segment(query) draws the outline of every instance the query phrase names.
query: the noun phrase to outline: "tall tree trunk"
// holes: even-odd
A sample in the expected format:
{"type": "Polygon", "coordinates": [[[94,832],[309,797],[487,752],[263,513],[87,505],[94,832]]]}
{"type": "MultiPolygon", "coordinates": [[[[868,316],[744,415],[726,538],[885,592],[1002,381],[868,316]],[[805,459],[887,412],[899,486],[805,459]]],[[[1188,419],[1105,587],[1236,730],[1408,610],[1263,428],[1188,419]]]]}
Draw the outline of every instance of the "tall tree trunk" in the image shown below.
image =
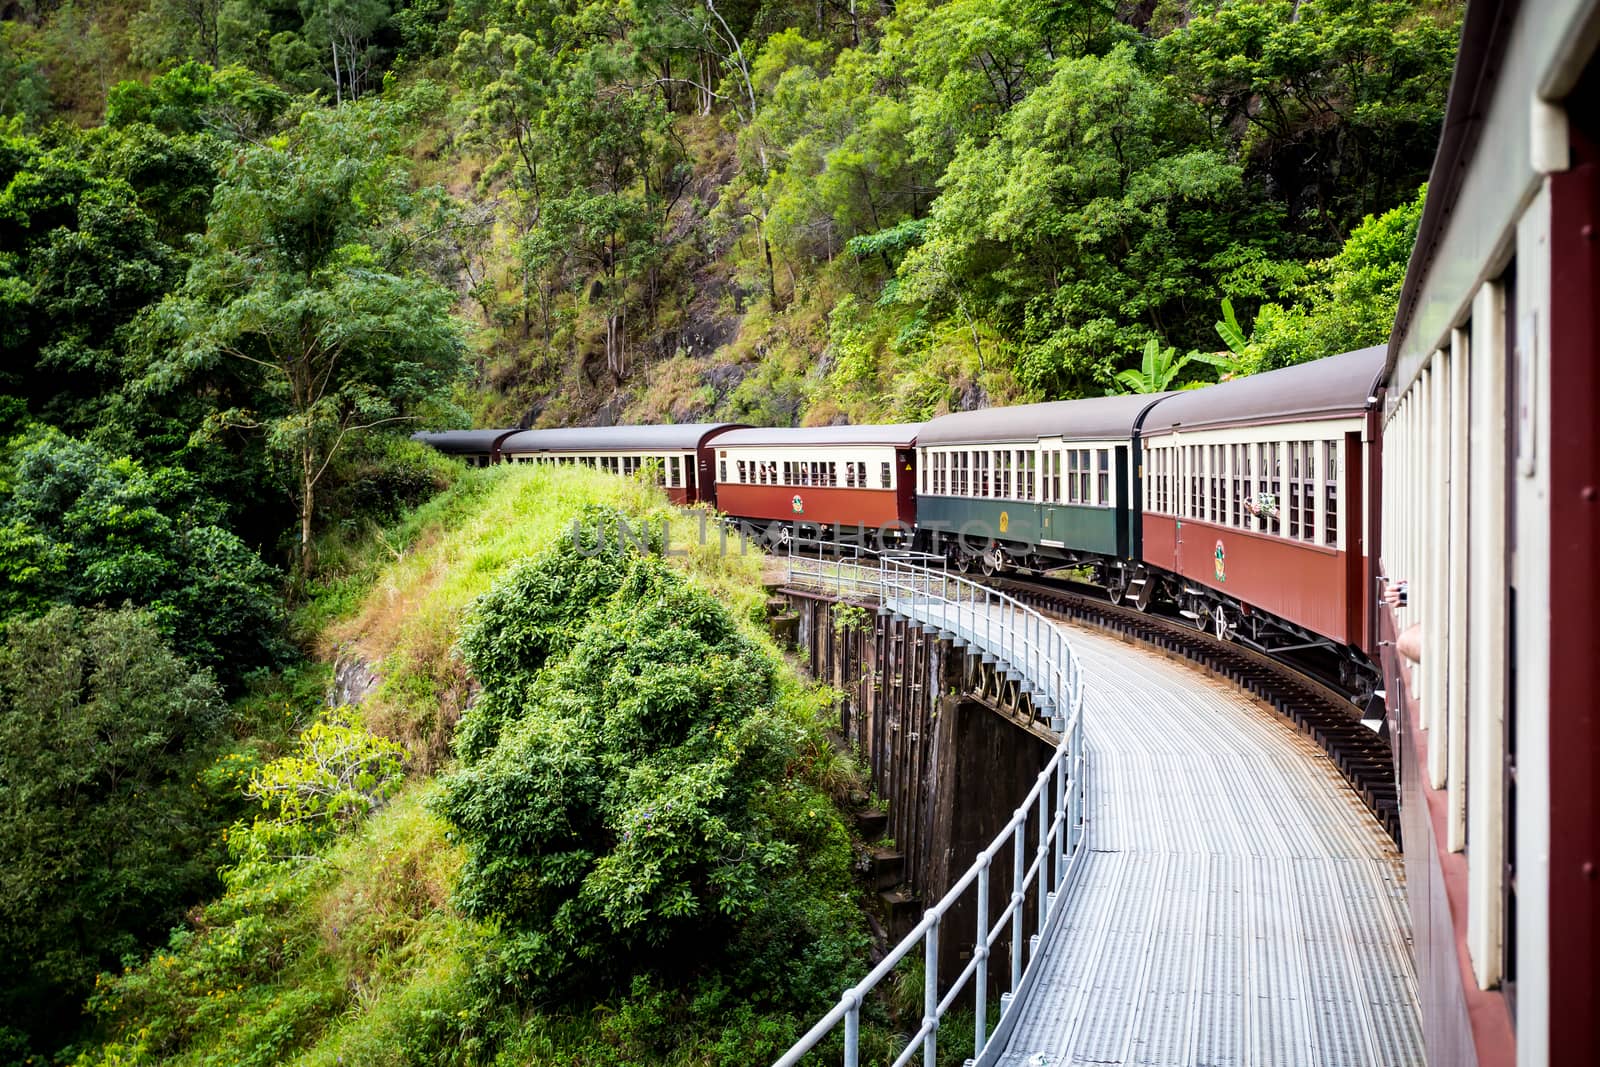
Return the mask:
{"type": "Polygon", "coordinates": [[[312,544],[315,480],[315,454],[308,446],[302,453],[302,487],[300,503],[300,535],[298,569],[301,582],[309,580],[313,568],[312,544]]]}
{"type": "Polygon", "coordinates": [[[342,105],[342,87],[337,44],[337,40],[334,32],[330,26],[330,44],[336,93],[336,105],[342,105]]]}

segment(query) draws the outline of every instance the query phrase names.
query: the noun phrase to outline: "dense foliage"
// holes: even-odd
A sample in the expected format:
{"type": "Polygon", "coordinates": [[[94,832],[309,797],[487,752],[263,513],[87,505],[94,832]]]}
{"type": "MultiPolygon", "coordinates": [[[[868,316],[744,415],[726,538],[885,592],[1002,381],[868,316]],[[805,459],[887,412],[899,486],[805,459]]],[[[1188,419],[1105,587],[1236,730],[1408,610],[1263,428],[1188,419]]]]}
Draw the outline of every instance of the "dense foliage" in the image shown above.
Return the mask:
{"type": "MultiPolygon", "coordinates": [[[[849,838],[826,787],[854,781],[829,747],[818,718],[827,695],[808,693],[744,620],[762,600],[755,561],[695,550],[676,568],[617,542],[618,509],[581,504],[575,489],[627,503],[632,530],[650,525],[637,497],[586,471],[506,470],[488,493],[453,491],[425,550],[388,568],[369,606],[429,589],[429,615],[467,611],[461,650],[486,680],[482,696],[462,721],[459,768],[432,782],[402,781],[403,749],[364,726],[350,708],[318,712],[302,699],[272,698],[270,707],[305,726],[271,758],[218,761],[253,803],[227,832],[223,891],[143,962],[100,980],[90,1002],[105,1042],[83,1049],[80,1064],[339,1062],[378,1064],[588,1063],[614,1065],[666,1062],[738,1065],[769,1060],[836,994],[840,975],[860,967],[865,925],[855,905],[849,838]],[[543,499],[520,563],[494,578],[483,561],[509,559],[498,514],[543,499]],[[607,532],[606,545],[564,539],[575,519],[578,529],[607,532]],[[463,561],[442,587],[440,560],[463,561]]],[[[447,648],[429,669],[450,670],[447,648]]]]}
{"type": "Polygon", "coordinates": [[[48,1036],[70,1022],[97,975],[177,919],[180,906],[210,884],[218,860],[216,795],[197,788],[226,722],[227,709],[212,678],[175,656],[149,615],[131,610],[108,612],[58,608],[35,620],[12,623],[0,648],[0,976],[0,1055],[21,1036],[12,1026],[48,1036]]]}
{"type": "Polygon", "coordinates": [[[828,798],[786,770],[796,759],[802,733],[781,701],[773,662],[740,631],[726,609],[654,557],[641,556],[619,536],[616,512],[590,512],[581,534],[543,558],[517,567],[474,607],[461,647],[485,693],[459,732],[463,767],[446,779],[441,811],[457,827],[468,852],[459,893],[467,914],[495,919],[506,940],[500,965],[532,997],[584,986],[617,989],[645,974],[672,985],[709,973],[737,993],[813,1005],[824,1003],[852,954],[848,838],[828,798]]]}

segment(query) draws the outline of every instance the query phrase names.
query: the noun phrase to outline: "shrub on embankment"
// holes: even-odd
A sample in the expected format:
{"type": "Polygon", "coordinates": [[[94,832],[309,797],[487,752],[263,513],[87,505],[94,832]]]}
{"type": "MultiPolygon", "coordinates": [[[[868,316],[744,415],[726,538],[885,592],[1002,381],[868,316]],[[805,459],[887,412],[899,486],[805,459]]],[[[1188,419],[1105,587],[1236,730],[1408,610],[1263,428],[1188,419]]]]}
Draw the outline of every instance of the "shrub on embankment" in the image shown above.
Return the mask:
{"type": "Polygon", "coordinates": [[[829,1002],[866,941],[849,874],[850,838],[822,782],[838,772],[817,718],[828,702],[797,679],[755,624],[762,598],[758,560],[695,547],[670,561],[615,544],[590,554],[562,541],[574,519],[598,502],[601,524],[665,517],[666,503],[649,487],[578,471],[503,470],[469,477],[428,509],[439,519],[386,538],[395,549],[360,603],[327,628],[327,645],[367,659],[380,678],[358,713],[327,714],[251,778],[259,812],[230,831],[226,891],[175,931],[166,950],[101,981],[92,1002],[105,1044],[82,1051],[79,1064],[342,1063],[748,1064],[773,1056],[829,1002]],[[483,691],[456,723],[427,704],[431,693],[483,691]]]}

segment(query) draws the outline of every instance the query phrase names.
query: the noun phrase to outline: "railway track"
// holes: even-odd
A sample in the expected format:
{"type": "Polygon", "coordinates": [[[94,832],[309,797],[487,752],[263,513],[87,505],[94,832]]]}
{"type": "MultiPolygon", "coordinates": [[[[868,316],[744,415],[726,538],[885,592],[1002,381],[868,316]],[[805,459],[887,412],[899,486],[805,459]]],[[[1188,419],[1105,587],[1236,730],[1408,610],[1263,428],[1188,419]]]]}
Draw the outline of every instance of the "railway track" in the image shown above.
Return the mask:
{"type": "Polygon", "coordinates": [[[1400,831],[1398,799],[1390,743],[1356,718],[1348,700],[1324,685],[1269,657],[1219,640],[1182,623],[1109,603],[1102,594],[1079,594],[1068,589],[1005,578],[982,579],[1046,615],[1099,629],[1187,660],[1241,687],[1278,711],[1323,748],[1348,783],[1398,844],[1400,831]]]}

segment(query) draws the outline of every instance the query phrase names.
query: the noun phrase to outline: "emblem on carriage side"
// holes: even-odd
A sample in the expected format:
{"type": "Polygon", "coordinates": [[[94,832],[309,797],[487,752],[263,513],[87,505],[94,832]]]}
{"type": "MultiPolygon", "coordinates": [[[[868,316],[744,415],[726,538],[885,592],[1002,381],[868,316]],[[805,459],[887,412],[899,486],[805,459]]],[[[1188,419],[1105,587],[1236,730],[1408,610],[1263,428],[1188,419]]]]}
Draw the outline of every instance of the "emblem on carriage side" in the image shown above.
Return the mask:
{"type": "Polygon", "coordinates": [[[999,532],[1003,534],[1008,531],[1009,520],[1009,516],[1007,511],[1002,510],[999,516],[999,532]]]}
{"type": "Polygon", "coordinates": [[[803,514],[804,510],[803,497],[799,494],[795,494],[791,502],[793,514],[803,514]]]}
{"type": "Polygon", "coordinates": [[[1225,563],[1225,549],[1223,541],[1220,538],[1216,543],[1214,556],[1215,564],[1215,576],[1217,581],[1222,582],[1226,582],[1225,563]]]}

